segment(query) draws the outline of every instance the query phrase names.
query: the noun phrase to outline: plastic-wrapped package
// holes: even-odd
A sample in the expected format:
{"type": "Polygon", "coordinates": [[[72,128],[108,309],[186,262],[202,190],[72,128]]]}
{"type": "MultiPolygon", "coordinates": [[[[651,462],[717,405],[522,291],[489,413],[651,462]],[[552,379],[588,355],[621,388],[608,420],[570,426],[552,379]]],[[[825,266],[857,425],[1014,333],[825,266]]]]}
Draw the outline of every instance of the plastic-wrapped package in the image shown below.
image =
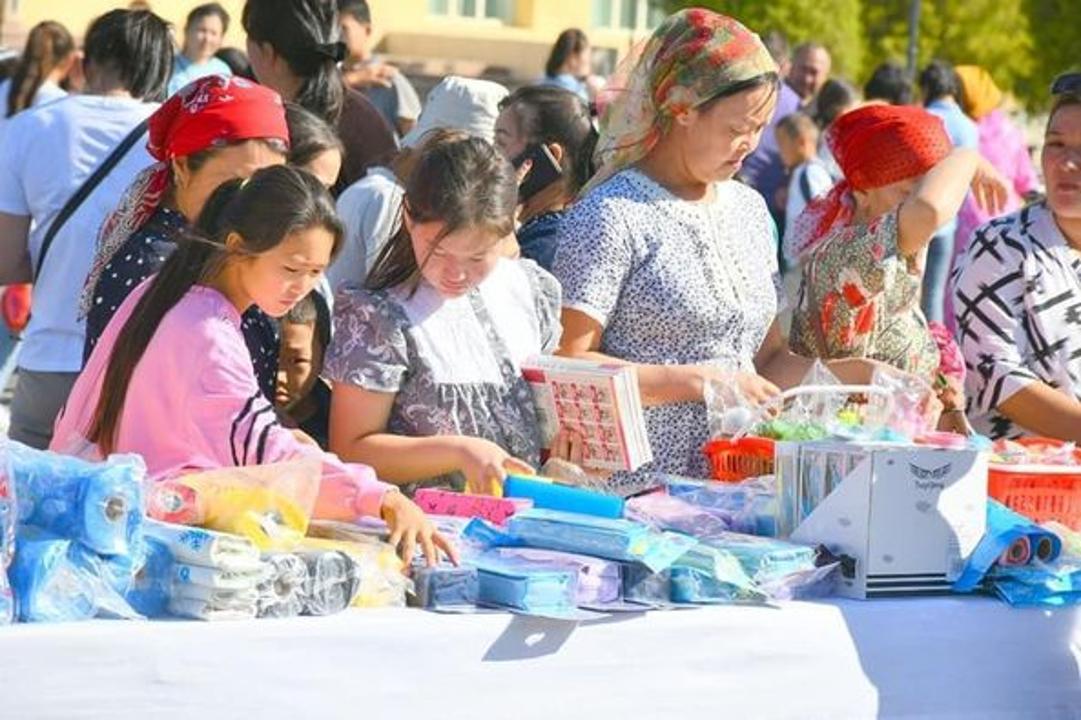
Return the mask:
{"type": "Polygon", "coordinates": [[[345,610],[355,599],[360,590],[360,568],[356,561],[348,554],[338,551],[303,551],[296,554],[308,565],[308,576],[304,588],[304,613],[310,615],[331,615],[345,610]]]}
{"type": "Polygon", "coordinates": [[[730,531],[757,535],[774,536],[776,531],[777,485],[773,476],[749,479],[738,483],[723,483],[694,480],[671,475],[660,475],[660,479],[671,496],[691,504],[717,517],[725,523],[730,531]]]}
{"type": "Polygon", "coordinates": [[[506,498],[522,498],[532,501],[533,508],[563,511],[615,519],[623,517],[624,500],[620,497],[578,487],[511,475],[504,481],[503,492],[506,498]]]}
{"type": "Polygon", "coordinates": [[[6,450],[9,475],[14,482],[20,523],[40,528],[57,536],[74,540],[101,555],[128,555],[141,535],[143,499],[142,487],[146,474],[145,462],[138,455],[113,455],[103,462],[95,463],[51,452],[36,450],[8,440],[6,450]]]}
{"type": "Polygon", "coordinates": [[[572,570],[553,570],[514,562],[481,557],[470,561],[478,570],[478,601],[483,604],[509,608],[526,613],[548,615],[569,614],[576,610],[576,597],[578,573],[572,570]]]}
{"type": "Polygon", "coordinates": [[[729,553],[737,559],[749,577],[758,583],[771,582],[791,573],[811,570],[815,569],[815,552],[812,547],[769,538],[765,538],[735,533],[722,532],[711,536],[699,538],[701,542],[729,553]]]}
{"type": "Polygon", "coordinates": [[[174,564],[173,571],[173,581],[178,586],[193,585],[217,590],[234,591],[250,590],[256,586],[263,578],[266,572],[265,566],[261,563],[250,568],[240,569],[227,569],[195,565],[179,562],[174,564]]]}
{"type": "Polygon", "coordinates": [[[478,602],[479,590],[479,580],[477,568],[469,566],[454,566],[446,563],[431,567],[421,564],[415,564],[413,570],[413,580],[415,588],[414,603],[417,607],[433,610],[451,610],[472,607],[478,602]]]}
{"type": "Polygon", "coordinates": [[[15,601],[8,575],[8,570],[15,552],[17,508],[15,493],[15,484],[9,476],[6,458],[6,439],[0,437],[0,626],[15,622],[15,601]]]}
{"type": "Polygon", "coordinates": [[[1050,562],[1035,561],[1028,566],[997,567],[992,570],[989,576],[990,585],[998,596],[1013,606],[1046,606],[1053,607],[1081,603],[1081,558],[1068,554],[1050,562]]]}
{"type": "Polygon", "coordinates": [[[659,492],[656,492],[628,499],[626,503],[626,517],[662,530],[674,531],[697,537],[721,533],[730,530],[729,523],[720,517],[679,498],[659,492]]]}
{"type": "Polygon", "coordinates": [[[308,576],[308,567],[306,562],[293,553],[271,553],[263,556],[267,566],[266,574],[257,587],[257,616],[261,618],[268,617],[295,617],[301,614],[304,608],[304,591],[308,576]]]}
{"type": "Polygon", "coordinates": [[[815,599],[833,596],[840,574],[840,563],[832,563],[823,566],[797,571],[783,575],[759,584],[760,589],[772,600],[782,601],[815,599]]]}
{"type": "Polygon", "coordinates": [[[977,588],[987,574],[1011,549],[1020,538],[1028,539],[1029,561],[1051,562],[1058,558],[1062,549],[1062,541],[1057,535],[1035,524],[1027,518],[1016,513],[993,499],[987,499],[987,531],[973,552],[953,587],[956,592],[968,592],[977,588]]]}
{"type": "Polygon", "coordinates": [[[177,562],[220,568],[226,570],[241,571],[259,566],[260,552],[248,538],[232,534],[200,528],[155,521],[147,521],[145,528],[146,536],[166,546],[177,562]]]}
{"type": "Polygon", "coordinates": [[[88,552],[73,551],[73,542],[25,527],[17,541],[17,550],[10,575],[15,596],[19,620],[23,622],[58,622],[84,620],[100,615],[131,619],[140,617],[124,598],[111,587],[100,559],[88,552]]]}
{"type": "Polygon", "coordinates": [[[462,493],[434,488],[422,488],[415,491],[414,500],[419,507],[427,513],[466,518],[479,517],[498,524],[504,524],[510,516],[519,511],[533,506],[532,500],[520,497],[495,497],[462,493]]]}
{"type": "Polygon", "coordinates": [[[638,561],[656,572],[667,568],[696,543],[694,539],[674,533],[656,531],[643,524],[628,520],[603,518],[556,511],[532,509],[516,515],[508,522],[509,535],[519,544],[588,555],[627,562],[638,561]]]}
{"type": "Polygon", "coordinates": [[[671,603],[671,573],[669,569],[656,573],[637,563],[624,563],[622,568],[623,584],[623,596],[626,601],[652,606],[664,606],[671,603]]]}
{"type": "Polygon", "coordinates": [[[141,564],[136,569],[131,587],[125,595],[125,599],[139,613],[152,618],[167,617],[172,585],[173,566],[174,562],[173,555],[166,544],[154,538],[147,538],[141,564]]]}
{"type": "Polygon", "coordinates": [[[747,574],[737,558],[726,550],[699,543],[682,556],[671,568],[672,600],[676,602],[688,602],[693,603],[743,601],[749,602],[764,600],[766,596],[747,574]]]}
{"type": "Polygon", "coordinates": [[[297,551],[313,550],[322,552],[335,551],[343,553],[350,557],[357,567],[356,574],[358,585],[351,604],[355,607],[405,607],[406,595],[410,587],[410,582],[403,573],[404,565],[393,546],[371,537],[358,537],[356,542],[340,541],[305,537],[297,551]]]}
{"type": "Polygon", "coordinates": [[[521,563],[530,566],[561,570],[571,570],[578,573],[576,596],[576,603],[580,606],[596,606],[620,601],[622,594],[622,575],[620,563],[588,556],[551,550],[532,548],[496,548],[487,552],[484,556],[504,561],[521,563]]]}
{"type": "Polygon", "coordinates": [[[179,617],[209,621],[238,620],[252,619],[256,617],[256,604],[254,600],[246,595],[238,594],[234,596],[221,595],[212,599],[177,596],[171,597],[168,608],[169,614],[179,617]]]}
{"type": "Polygon", "coordinates": [[[305,536],[319,493],[322,467],[318,459],[307,458],[283,463],[226,468],[187,475],[153,484],[148,494],[147,513],[150,517],[170,523],[198,525],[211,529],[247,537],[261,550],[290,550],[305,536]]]}

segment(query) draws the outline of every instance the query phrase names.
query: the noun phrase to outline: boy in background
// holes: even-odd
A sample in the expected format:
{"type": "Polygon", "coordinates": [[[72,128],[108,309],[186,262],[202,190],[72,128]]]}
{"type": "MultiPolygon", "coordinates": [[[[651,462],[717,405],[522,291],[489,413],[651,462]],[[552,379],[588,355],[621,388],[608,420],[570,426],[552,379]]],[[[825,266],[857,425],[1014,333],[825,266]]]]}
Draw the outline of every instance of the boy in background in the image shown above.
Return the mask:
{"type": "Polygon", "coordinates": [[[796,260],[785,241],[792,236],[795,224],[806,205],[813,199],[829,192],[833,185],[833,180],[825,164],[821,162],[817,152],[819,135],[818,127],[810,116],[801,111],[786,116],[778,122],[775,130],[779,153],[789,176],[787,194],[783,242],[785,263],[788,268],[794,267],[796,260]]]}

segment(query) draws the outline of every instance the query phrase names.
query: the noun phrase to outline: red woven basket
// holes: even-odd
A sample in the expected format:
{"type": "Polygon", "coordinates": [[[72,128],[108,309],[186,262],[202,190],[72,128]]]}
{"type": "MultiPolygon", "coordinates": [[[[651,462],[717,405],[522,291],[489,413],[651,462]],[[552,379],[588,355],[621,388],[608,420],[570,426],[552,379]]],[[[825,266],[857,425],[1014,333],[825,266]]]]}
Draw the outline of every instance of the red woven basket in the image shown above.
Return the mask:
{"type": "MultiPolygon", "coordinates": [[[[993,464],[990,469],[988,491],[989,495],[1017,512],[1038,522],[1056,521],[1081,532],[1081,467],[993,464]]],[[[1062,441],[1039,438],[1025,438],[1017,442],[1028,447],[1062,447],[1062,441]]],[[[1081,449],[1075,452],[1076,461],[1081,465],[1081,449]]]]}
{"type": "Polygon", "coordinates": [[[725,482],[737,482],[753,477],[774,473],[774,441],[766,438],[747,436],[736,440],[728,439],[715,439],[706,444],[703,450],[710,462],[712,479],[725,482]]]}

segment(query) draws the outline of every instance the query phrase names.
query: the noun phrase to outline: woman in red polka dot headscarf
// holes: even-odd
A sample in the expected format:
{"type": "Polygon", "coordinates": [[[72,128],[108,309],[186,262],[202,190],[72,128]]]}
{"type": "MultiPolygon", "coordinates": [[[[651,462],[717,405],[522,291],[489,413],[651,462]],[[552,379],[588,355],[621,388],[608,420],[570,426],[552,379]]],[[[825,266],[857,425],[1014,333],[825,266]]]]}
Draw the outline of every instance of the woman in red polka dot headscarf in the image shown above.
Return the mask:
{"type": "MultiPolygon", "coordinates": [[[[789,344],[796,353],[825,358],[860,357],[879,360],[922,377],[937,389],[948,414],[960,414],[963,367],[955,363],[955,346],[946,331],[930,327],[920,309],[923,257],[935,230],[955,217],[970,187],[979,203],[993,211],[1005,201],[1007,187],[995,169],[975,151],[952,148],[941,121],[921,108],[872,104],[841,116],[832,125],[826,139],[845,176],[827,196],[811,203],[797,221],[794,234],[785,241],[799,258],[803,276],[789,344]]],[[[963,416],[952,418],[951,427],[964,427],[963,416]]]]}

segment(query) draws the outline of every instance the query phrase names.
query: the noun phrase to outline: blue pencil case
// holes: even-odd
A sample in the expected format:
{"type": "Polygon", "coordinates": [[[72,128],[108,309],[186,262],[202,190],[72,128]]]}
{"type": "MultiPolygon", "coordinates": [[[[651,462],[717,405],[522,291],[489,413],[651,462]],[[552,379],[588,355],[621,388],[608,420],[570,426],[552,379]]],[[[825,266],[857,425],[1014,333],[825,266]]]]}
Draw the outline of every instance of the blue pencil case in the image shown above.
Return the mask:
{"type": "Polygon", "coordinates": [[[96,553],[103,555],[128,555],[141,533],[143,518],[143,501],[142,484],[146,473],[144,461],[137,455],[116,455],[101,463],[92,463],[76,458],[30,448],[11,441],[8,445],[9,471],[15,483],[19,522],[40,528],[55,535],[77,541],[96,553]]]}
{"type": "Polygon", "coordinates": [[[547,614],[568,614],[576,610],[577,572],[570,570],[559,570],[541,569],[514,563],[478,558],[473,561],[478,573],[478,599],[480,603],[513,609],[526,613],[547,614]]]}
{"type": "Polygon", "coordinates": [[[538,548],[497,548],[488,551],[483,557],[499,561],[520,563],[540,569],[549,569],[573,571],[578,574],[576,597],[576,604],[580,606],[595,606],[618,602],[622,597],[622,576],[621,567],[618,562],[577,554],[538,548]]]}
{"type": "Polygon", "coordinates": [[[770,582],[789,574],[811,570],[815,568],[815,553],[813,548],[775,539],[732,533],[721,533],[702,540],[703,543],[730,553],[739,561],[747,575],[757,582],[770,582]]]}
{"type": "Polygon", "coordinates": [[[505,497],[531,499],[535,508],[572,512],[606,518],[622,518],[624,510],[624,500],[618,497],[580,488],[511,475],[504,481],[503,492],[505,497]]]}
{"type": "Polygon", "coordinates": [[[533,508],[511,518],[508,524],[508,532],[519,544],[599,557],[626,562],[641,562],[654,572],[666,569],[698,542],[692,538],[674,533],[656,531],[640,523],[627,520],[606,518],[533,508]]]}
{"type": "Polygon", "coordinates": [[[432,567],[416,563],[413,570],[413,578],[415,589],[414,597],[416,606],[430,610],[451,609],[474,606],[478,602],[479,590],[478,570],[474,567],[444,564],[432,567]]]}

